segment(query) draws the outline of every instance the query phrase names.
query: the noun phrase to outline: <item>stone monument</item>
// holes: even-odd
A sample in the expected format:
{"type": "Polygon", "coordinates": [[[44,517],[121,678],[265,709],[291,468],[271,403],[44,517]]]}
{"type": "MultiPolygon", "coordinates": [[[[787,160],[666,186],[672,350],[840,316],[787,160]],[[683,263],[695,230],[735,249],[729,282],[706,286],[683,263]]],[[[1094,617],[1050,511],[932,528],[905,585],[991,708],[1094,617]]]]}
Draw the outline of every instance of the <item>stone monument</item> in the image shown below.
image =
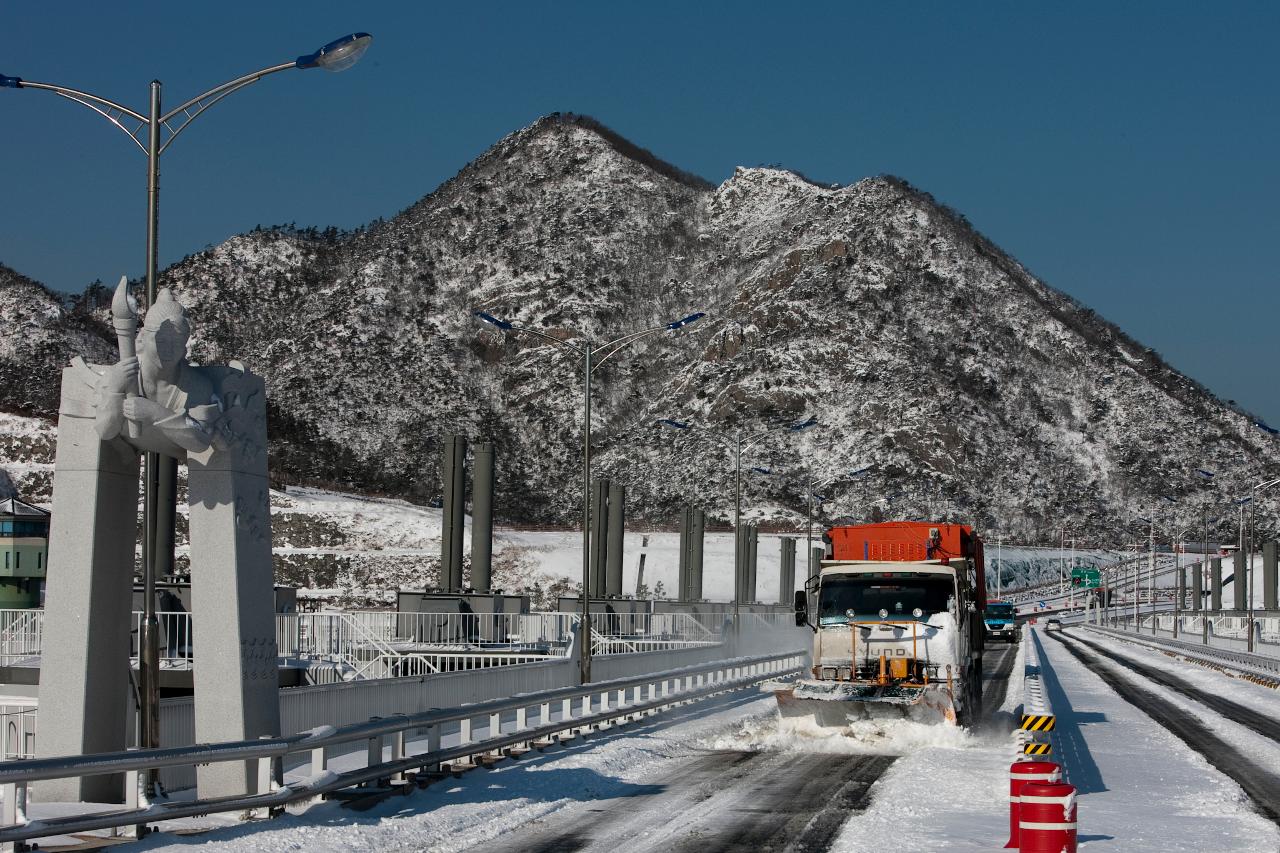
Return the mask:
{"type": "MultiPolygon", "coordinates": [[[[117,365],[90,365],[77,357],[63,372],[53,493],[54,507],[42,661],[37,749],[40,756],[77,755],[125,749],[136,698],[130,676],[133,583],[138,523],[140,453],[151,451],[187,463],[194,654],[195,742],[242,740],[280,734],[268,488],[265,383],[235,360],[226,366],[194,366],[185,359],[190,327],[184,308],[167,288],[160,291],[135,339],[137,309],[122,278],[111,307],[122,355],[117,365]]],[[[253,792],[257,777],[248,763],[221,763],[197,768],[199,794],[207,798],[253,792]]],[[[124,791],[120,776],[46,782],[40,796],[46,800],[119,801],[124,791]]]]}

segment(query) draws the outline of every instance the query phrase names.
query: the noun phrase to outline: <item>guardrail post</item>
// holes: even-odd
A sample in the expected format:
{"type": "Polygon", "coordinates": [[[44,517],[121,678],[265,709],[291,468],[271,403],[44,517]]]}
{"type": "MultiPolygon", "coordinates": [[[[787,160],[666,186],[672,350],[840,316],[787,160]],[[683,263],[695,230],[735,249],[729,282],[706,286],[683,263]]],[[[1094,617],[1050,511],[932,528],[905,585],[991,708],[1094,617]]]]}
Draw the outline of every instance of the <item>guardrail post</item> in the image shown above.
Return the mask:
{"type": "MultiPolygon", "coordinates": [[[[427,751],[430,753],[437,753],[441,747],[441,725],[437,724],[427,727],[427,751]]],[[[439,762],[434,762],[424,765],[422,769],[426,772],[438,772],[440,768],[439,762]]]]}
{"type": "MultiPolygon", "coordinates": [[[[266,756],[256,759],[256,793],[261,796],[269,794],[277,788],[277,781],[275,771],[276,756],[266,756]]],[[[278,810],[270,806],[251,809],[244,814],[247,819],[271,818],[278,814],[278,810]]],[[[262,735],[259,740],[272,740],[274,736],[268,735],[262,735]]]]}
{"type": "MultiPolygon", "coordinates": [[[[406,737],[406,731],[402,729],[392,734],[391,757],[391,761],[396,762],[401,760],[405,757],[406,737]]],[[[408,780],[403,769],[397,769],[389,781],[394,785],[401,785],[406,784],[408,780]]]]}
{"type": "MultiPolygon", "coordinates": [[[[367,766],[371,767],[381,763],[383,759],[383,739],[381,735],[376,735],[367,739],[367,766]]],[[[371,783],[366,783],[376,787],[376,780],[371,783]]]]}
{"type": "MultiPolygon", "coordinates": [[[[3,811],[2,815],[3,823],[7,826],[17,825],[17,813],[16,804],[17,796],[17,783],[7,783],[0,787],[0,796],[3,796],[3,811]]],[[[16,848],[13,842],[6,842],[0,845],[0,850],[8,853],[16,848]]]]}
{"type": "MultiPolygon", "coordinates": [[[[138,808],[139,802],[140,772],[136,770],[130,770],[125,773],[124,803],[126,810],[134,810],[138,808]]],[[[138,834],[138,826],[113,827],[108,835],[113,837],[137,838],[138,834]]]]}
{"type": "Polygon", "coordinates": [[[472,742],[472,722],[471,718],[463,718],[459,723],[459,730],[460,744],[468,744],[472,742]]]}
{"type": "Polygon", "coordinates": [[[318,775],[327,769],[327,756],[325,747],[319,747],[311,749],[311,761],[310,765],[311,775],[318,775]]]}
{"type": "Polygon", "coordinates": [[[489,738],[497,737],[501,732],[501,716],[500,712],[496,712],[489,715],[488,734],[489,738]]]}

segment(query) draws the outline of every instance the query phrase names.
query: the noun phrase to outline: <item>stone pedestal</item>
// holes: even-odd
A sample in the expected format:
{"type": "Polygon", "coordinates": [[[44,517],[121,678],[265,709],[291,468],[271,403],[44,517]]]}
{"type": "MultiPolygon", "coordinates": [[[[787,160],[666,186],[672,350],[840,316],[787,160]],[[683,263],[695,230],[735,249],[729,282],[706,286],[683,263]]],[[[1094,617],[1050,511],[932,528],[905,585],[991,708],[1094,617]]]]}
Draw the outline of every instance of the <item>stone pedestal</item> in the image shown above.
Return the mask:
{"type": "MultiPolygon", "coordinates": [[[[101,442],[94,428],[94,374],[83,364],[64,369],[54,479],[55,510],[51,520],[46,616],[41,663],[38,751],[40,757],[89,754],[125,749],[133,717],[134,697],[130,682],[131,607],[136,544],[139,485],[139,455],[123,439],[101,442]]],[[[52,780],[38,784],[38,799],[50,801],[122,802],[123,775],[102,775],[80,780],[52,780]]]]}
{"type": "MultiPolygon", "coordinates": [[[[223,382],[234,383],[242,402],[230,447],[188,454],[188,481],[193,633],[195,640],[195,738],[198,743],[253,739],[280,733],[265,420],[265,389],[259,376],[230,375],[223,382]]],[[[255,791],[256,777],[253,762],[205,765],[196,769],[200,796],[226,796],[255,791]]]]}
{"type": "MultiPolygon", "coordinates": [[[[128,743],[135,697],[130,680],[131,611],[139,497],[139,450],[121,436],[103,442],[95,429],[94,400],[98,373],[80,362],[64,371],[56,464],[41,685],[37,753],[42,757],[123,750],[128,743]]],[[[173,445],[167,455],[188,462],[189,518],[193,616],[195,737],[197,742],[248,740],[280,733],[266,442],[265,388],[262,379],[235,366],[196,368],[183,378],[197,388],[202,382],[216,405],[216,418],[208,420],[206,450],[188,453],[173,445]]],[[[46,801],[119,802],[123,796],[123,780],[117,776],[98,776],[80,781],[42,783],[38,797],[46,801]]],[[[256,775],[249,763],[198,767],[198,787],[201,797],[233,796],[255,791],[256,775]]]]}

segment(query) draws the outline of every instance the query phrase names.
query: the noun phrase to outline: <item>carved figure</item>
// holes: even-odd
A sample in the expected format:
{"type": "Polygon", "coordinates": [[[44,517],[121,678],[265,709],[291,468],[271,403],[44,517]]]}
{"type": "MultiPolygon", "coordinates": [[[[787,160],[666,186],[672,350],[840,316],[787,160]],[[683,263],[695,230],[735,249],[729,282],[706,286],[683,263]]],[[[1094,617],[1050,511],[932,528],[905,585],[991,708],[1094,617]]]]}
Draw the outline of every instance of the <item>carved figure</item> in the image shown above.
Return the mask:
{"type": "MultiPolygon", "coordinates": [[[[46,632],[60,641],[45,648],[42,664],[41,730],[36,748],[41,755],[82,754],[123,749],[126,744],[132,595],[136,543],[139,455],[146,450],[186,462],[194,634],[199,638],[194,674],[196,738],[201,741],[242,740],[279,732],[267,472],[265,383],[238,363],[196,367],[185,358],[192,329],[184,308],[168,288],[160,291],[139,332],[136,305],[123,278],[112,302],[112,316],[121,352],[115,365],[90,365],[77,356],[63,373],[50,547],[46,632]]],[[[205,795],[234,795],[255,789],[254,767],[225,764],[199,768],[199,786],[205,795]]],[[[100,776],[49,784],[48,797],[103,802],[121,797],[123,778],[100,776]]]]}

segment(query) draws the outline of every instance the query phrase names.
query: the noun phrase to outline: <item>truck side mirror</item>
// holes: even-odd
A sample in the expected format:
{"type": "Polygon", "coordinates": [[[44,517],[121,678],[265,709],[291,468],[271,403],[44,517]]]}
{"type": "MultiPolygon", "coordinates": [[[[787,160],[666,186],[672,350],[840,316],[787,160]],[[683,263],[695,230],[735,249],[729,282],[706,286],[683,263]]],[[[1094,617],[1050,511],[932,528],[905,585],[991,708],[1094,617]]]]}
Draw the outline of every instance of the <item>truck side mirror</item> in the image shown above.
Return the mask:
{"type": "Polygon", "coordinates": [[[797,627],[805,627],[808,623],[807,614],[808,596],[806,591],[802,590],[797,590],[794,594],[795,623],[797,627]]]}

